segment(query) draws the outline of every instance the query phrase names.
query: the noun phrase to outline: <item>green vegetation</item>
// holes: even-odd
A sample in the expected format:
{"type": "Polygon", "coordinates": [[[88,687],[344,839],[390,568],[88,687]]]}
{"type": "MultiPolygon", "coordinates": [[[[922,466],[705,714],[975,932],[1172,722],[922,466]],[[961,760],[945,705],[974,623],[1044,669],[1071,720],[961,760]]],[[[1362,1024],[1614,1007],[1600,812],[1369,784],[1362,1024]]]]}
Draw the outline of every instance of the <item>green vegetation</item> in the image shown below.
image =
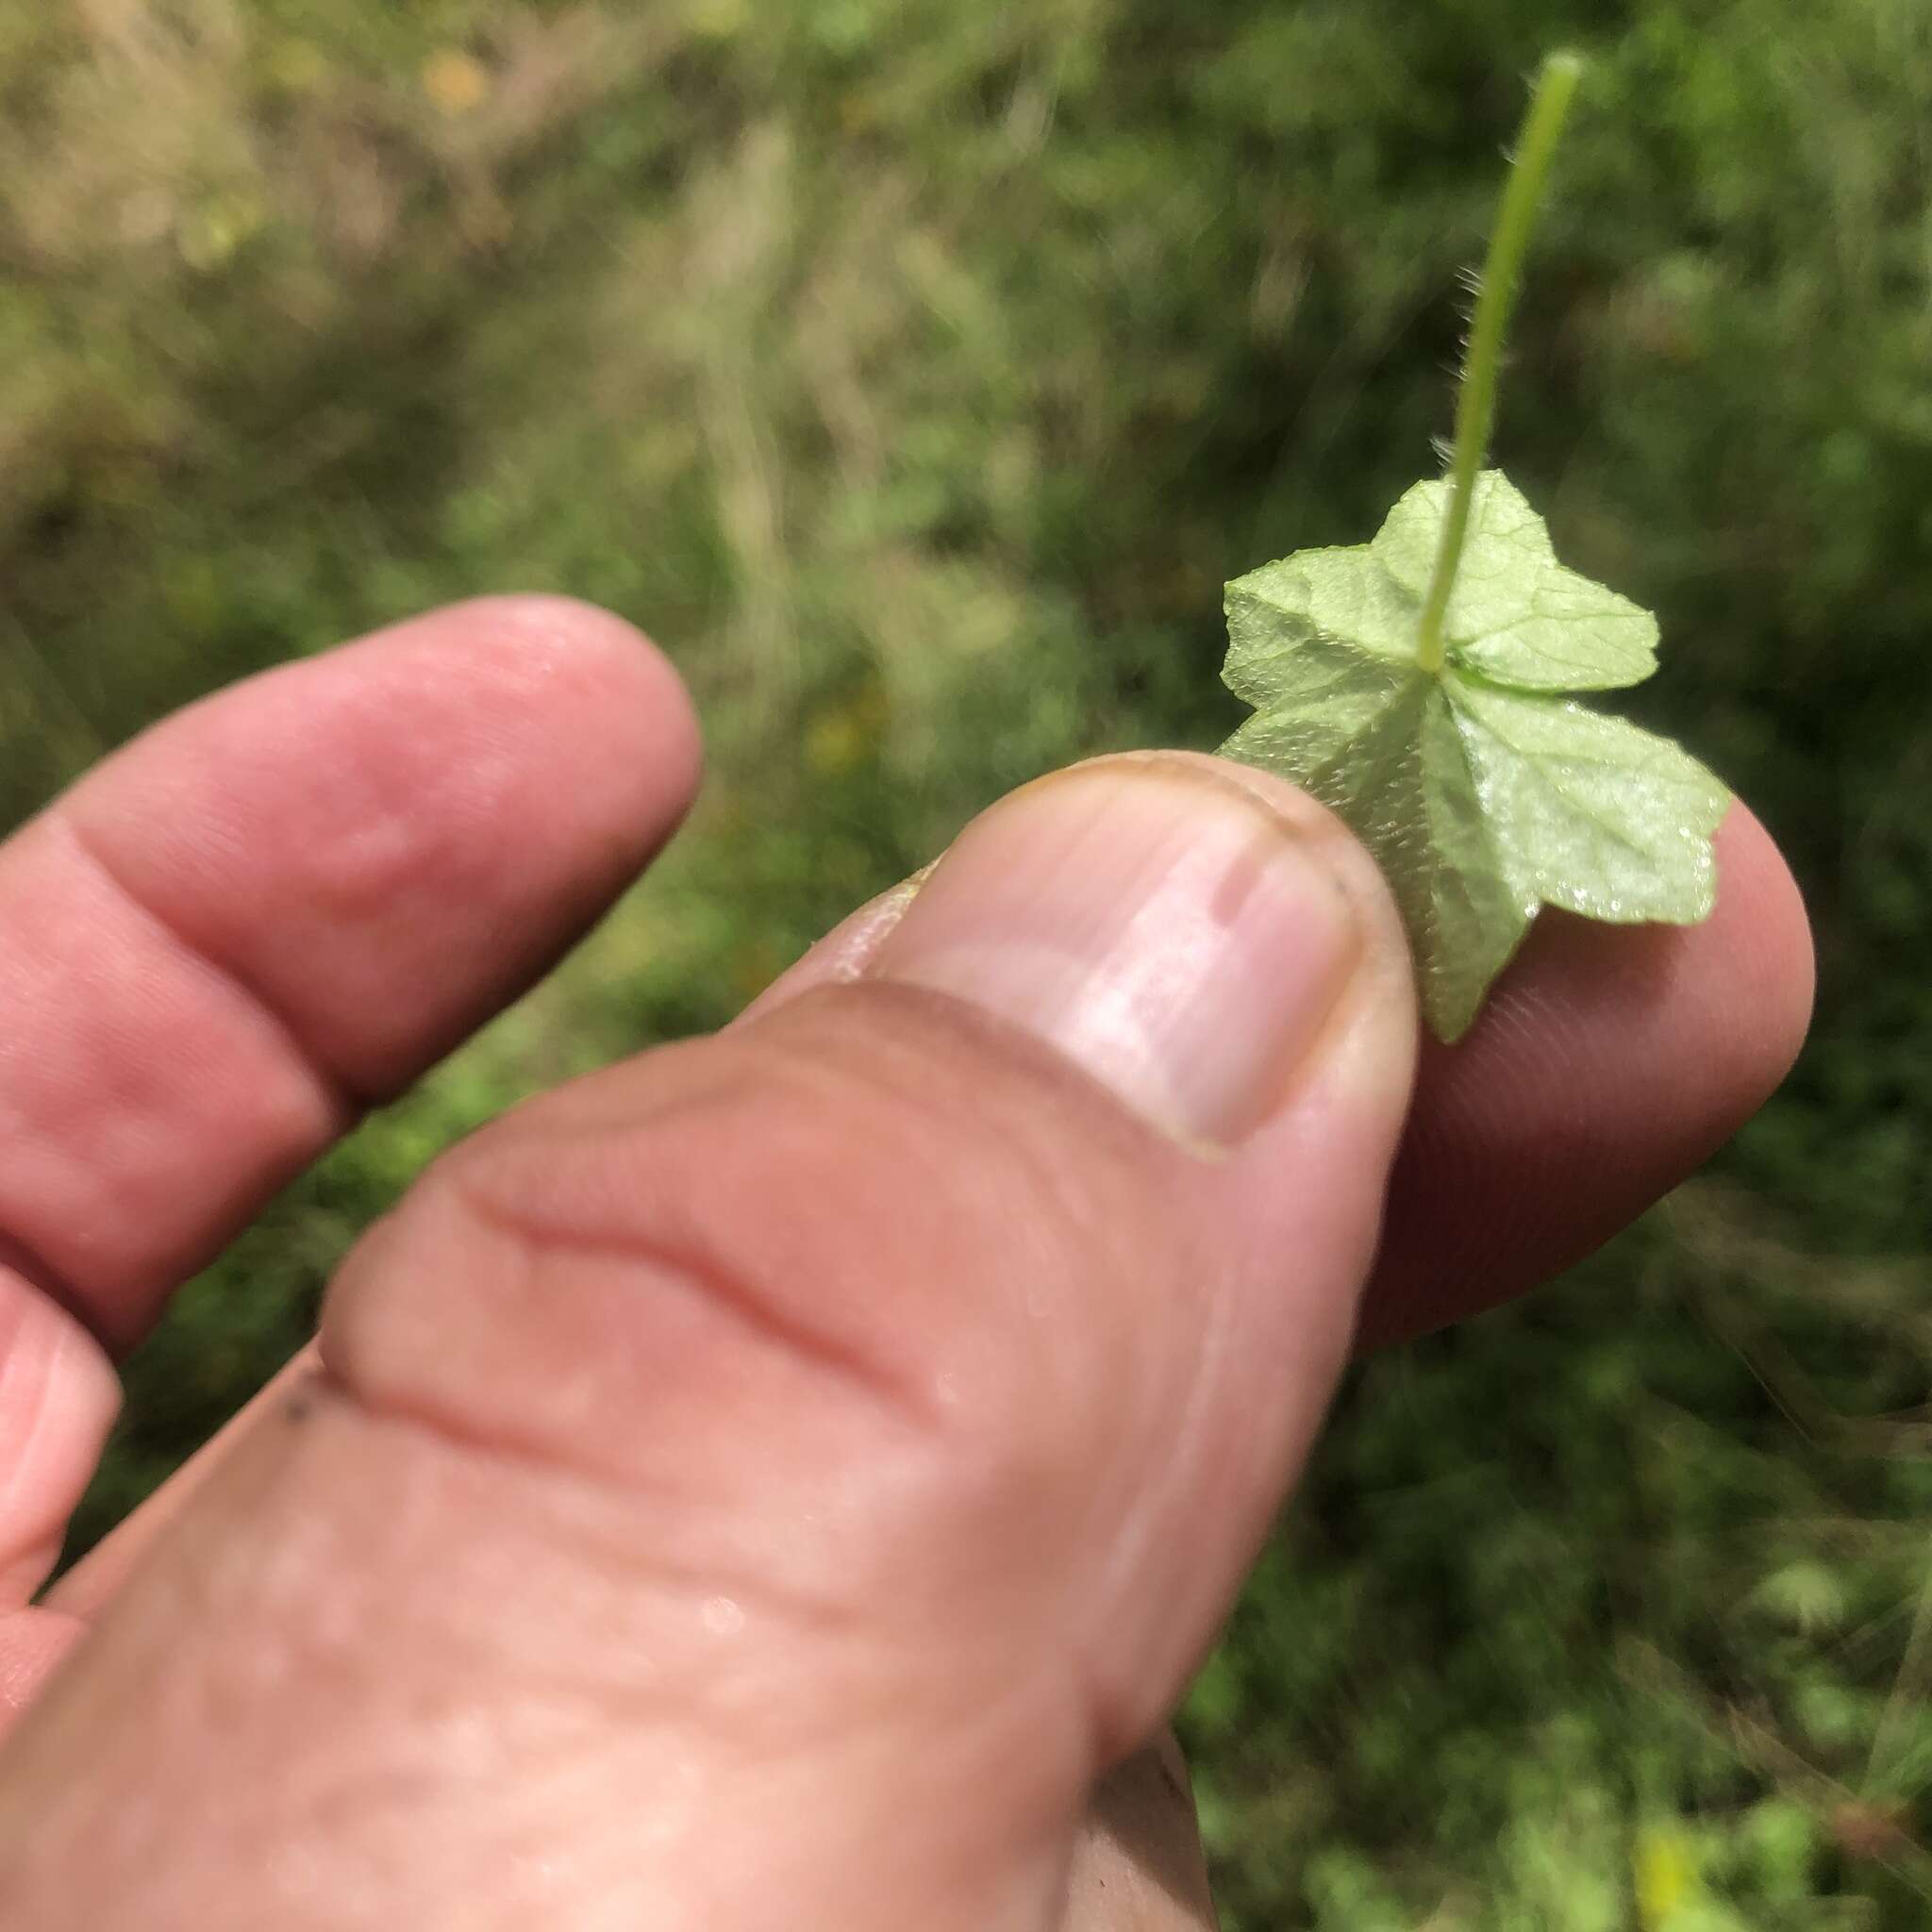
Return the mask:
{"type": "Polygon", "coordinates": [[[1306,550],[1251,572],[1225,587],[1230,642],[1223,681],[1257,711],[1220,749],[1295,781],[1347,821],[1375,856],[1406,918],[1425,1021],[1445,1042],[1463,1037],[1543,904],[1611,924],[1701,923],[1716,908],[1717,875],[1711,839],[1733,805],[1725,787],[1677,745],[1568,696],[1638,683],[1655,671],[1657,627],[1647,612],[1557,563],[1544,525],[1501,471],[1472,472],[1468,500],[1446,481],[1422,482],[1404,494],[1370,544],[1306,550]],[[1435,572],[1449,622],[1434,619],[1439,662],[1425,662],[1435,572]]]}
{"type": "Polygon", "coordinates": [[[1527,71],[1558,41],[1591,57],[1516,329],[1508,458],[1568,558],[1659,612],[1673,655],[1639,708],[1687,736],[1768,820],[1798,867],[1822,933],[1821,1026],[1796,1078],[1710,1175],[1599,1260],[1531,1304],[1361,1366],[1309,1485],[1188,1714],[1230,1926],[1593,1931],[1919,1927],[1932,1912],[1932,833],[1926,642],[1932,623],[1932,16],[1919,0],[818,0],[531,6],[502,0],[122,0],[0,12],[0,821],[20,816],[106,744],[206,687],[433,603],[490,588],[555,587],[612,604],[666,641],[700,695],[713,751],[709,798],[676,853],[559,978],[289,1195],[132,1364],[133,1407],[80,1530],[96,1536],[295,1342],[333,1259],[437,1145],[541,1082],[725,1016],[844,908],[914,868],[1006,786],[1091,749],[1224,738],[1219,585],[1258,558],[1356,538],[1425,465],[1462,321],[1443,291],[1479,251],[1527,71]]]}
{"type": "Polygon", "coordinates": [[[1462,1038],[1542,905],[1608,923],[1700,923],[1715,909],[1717,879],[1711,839],[1733,803],[1721,782],[1668,741],[1583,707],[1565,694],[1630,687],[1654,672],[1659,627],[1649,612],[1557,563],[1546,525],[1501,471],[1486,470],[1507,328],[1541,194],[1584,64],[1567,51],[1546,59],[1531,101],[1480,278],[1458,397],[1448,476],[1408,489],[1370,544],[1299,550],[1224,587],[1231,641],[1222,679],[1257,711],[1220,749],[1292,780],[1336,811],[1367,844],[1394,891],[1412,944],[1424,1019],[1445,1042],[1462,1038]]]}

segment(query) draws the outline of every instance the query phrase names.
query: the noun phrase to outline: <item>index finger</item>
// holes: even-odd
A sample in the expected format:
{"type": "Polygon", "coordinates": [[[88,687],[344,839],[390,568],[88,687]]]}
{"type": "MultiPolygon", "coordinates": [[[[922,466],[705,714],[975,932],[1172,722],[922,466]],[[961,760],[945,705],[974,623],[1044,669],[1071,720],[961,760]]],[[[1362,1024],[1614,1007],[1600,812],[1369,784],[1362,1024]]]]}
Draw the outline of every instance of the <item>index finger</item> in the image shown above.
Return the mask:
{"type": "Polygon", "coordinates": [[[29,1593],[49,1563],[116,1402],[108,1356],[140,1337],[178,1282],[210,1257],[257,1208],[370,1105],[394,1093],[540,973],[625,887],[681,817],[696,780],[696,737],[689,705],[670,667],[629,625],[563,598],[479,599],[263,675],[168,720],[102,766],[0,848],[0,1607],[29,1593]]]}

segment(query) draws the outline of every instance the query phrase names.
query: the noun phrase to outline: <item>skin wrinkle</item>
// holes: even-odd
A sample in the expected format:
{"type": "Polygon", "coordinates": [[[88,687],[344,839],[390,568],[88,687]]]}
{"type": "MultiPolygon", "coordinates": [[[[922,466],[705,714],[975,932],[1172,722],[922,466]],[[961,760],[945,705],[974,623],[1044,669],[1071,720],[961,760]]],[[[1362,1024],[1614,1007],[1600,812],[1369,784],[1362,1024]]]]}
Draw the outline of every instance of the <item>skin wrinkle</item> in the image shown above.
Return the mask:
{"type": "Polygon", "coordinates": [[[20,1079],[11,1101],[0,1091],[0,1136],[20,1158],[0,1174],[0,1191],[12,1200],[8,1237],[39,1287],[110,1346],[125,1346],[147,1323],[145,1302],[201,1263],[244,1191],[251,1201],[290,1176],[340,1118],[314,1074],[287,1052],[285,1032],[270,1013],[239,995],[214,964],[183,946],[93,863],[59,824],[42,819],[8,849],[7,888],[54,895],[44,914],[42,951],[18,951],[0,965],[26,1003],[0,1057],[0,1085],[20,1079]],[[53,970],[71,966],[76,991],[98,980],[100,1006],[75,1009],[53,970]],[[230,1072],[236,1091],[224,1108],[220,1076],[230,1072]],[[206,1165],[190,1161],[188,1147],[207,1148],[206,1165]]]}
{"type": "Polygon", "coordinates": [[[246,980],[280,990],[276,1010],[296,1009],[299,1033],[344,1086],[372,1098],[391,1094],[559,956],[662,845],[687,809],[700,758],[688,701],[661,656],[629,625],[587,606],[551,598],[483,598],[394,626],[322,659],[284,666],[170,719],[71,794],[71,808],[142,902],[171,910],[175,927],[246,980]],[[438,940],[460,941],[460,968],[451,973],[438,940]]]}
{"type": "MultiPolygon", "coordinates": [[[[1073,1331],[1056,1315],[1078,1304],[1069,1256],[1117,1256],[1107,1267],[1119,1280],[1132,1279],[1147,1263],[1146,1247],[1124,1233],[1141,1223],[1133,1209],[1108,1198],[1112,1191],[1078,1185],[1075,1169],[1061,1158],[1069,1108],[1091,1141],[1118,1138],[1113,1153],[1087,1163],[1086,1173],[1133,1172],[1152,1150],[1166,1157],[1158,1134],[1102,1097],[1087,1073],[995,1016],[943,994],[872,982],[863,995],[870,1017],[882,996],[901,1008],[916,1027],[903,1049],[895,1046],[882,1068],[869,1057],[868,1076],[878,1081],[889,1108],[932,1119],[941,1142],[961,1153],[959,1109],[950,1103],[938,1110],[926,1074],[929,1027],[966,1037],[961,1063],[1005,1065],[1015,1084],[980,1090],[975,1115],[984,1117],[976,1142],[989,1152],[951,1162],[952,1177],[977,1177],[984,1203],[958,1201],[959,1217],[1025,1235],[1025,1250],[1004,1264],[1009,1277],[1028,1279],[1036,1358],[1055,1364],[1042,1370],[1058,1409],[1065,1408],[1068,1374],[1063,1357],[1073,1331]],[[1034,1212],[1015,1212],[1021,1200],[1035,1203],[1034,1212]]],[[[1139,1385],[1145,1376],[1126,1376],[1111,1355],[1090,1374],[1110,1388],[1139,1385]]],[[[951,1395],[941,1423],[949,1439],[958,1441],[959,1396],[951,1395]]],[[[967,1448],[976,1462],[985,1452],[982,1423],[969,1427],[967,1448]]],[[[1086,1332],[1079,1345],[1091,1350],[1095,1338],[1086,1332]]],[[[994,1400],[1011,1400],[1003,1386],[994,1400]]],[[[1124,1349],[1134,1338],[1115,1337],[1124,1349]]]]}
{"type": "MultiPolygon", "coordinates": [[[[316,1393],[323,1403],[337,1399],[378,1426],[395,1431],[406,1440],[414,1435],[519,1477],[529,1474],[575,1485],[587,1500],[603,1500],[612,1505],[612,1519],[625,1531],[602,1541],[602,1550],[634,1563],[636,1551],[628,1533],[634,1526],[640,1503],[664,1502],[682,1507],[684,1493],[668,1484],[654,1486],[637,1473],[609,1474],[470,1422],[442,1406],[413,1399],[397,1390],[375,1393],[324,1370],[316,1377],[316,1393]]],[[[800,1592],[778,1590],[773,1579],[749,1572],[724,1572],[710,1558],[703,1568],[673,1564],[661,1543],[651,1551],[650,1576],[702,1598],[724,1596],[741,1605],[764,1597],[795,1627],[836,1631],[852,1626],[850,1612],[800,1592]]]]}
{"type": "MultiPolygon", "coordinates": [[[[595,1137],[617,1124],[692,1135],[709,1116],[754,1110],[806,1124],[839,1113],[850,1096],[861,1103],[858,1118],[891,1123],[882,1144],[895,1156],[908,1144],[908,1123],[924,1123],[914,1144],[949,1148],[949,1184],[981,1170],[1008,1180],[1018,1170],[1045,1211],[1031,1217],[1000,1216],[1010,1226],[1017,1219],[1066,1228],[1063,1248],[1111,1238],[1116,1213],[1074,1186],[1053,1128],[1071,1107],[1091,1137],[1116,1140],[1118,1161],[1136,1162],[1159,1138],[1105,1100],[1096,1108],[1097,1084],[1082,1070],[1016,1028],[965,1001],[927,990],[871,981],[841,1018],[853,1048],[834,1068],[821,1051],[800,1049],[787,1034],[785,1008],[774,1008],[757,1024],[729,1029],[724,1039],[744,1041],[741,1057],[721,1065],[708,1059],[701,1085],[683,1089],[675,1065],[666,1064],[668,1096],[642,1114],[627,1104],[572,1106],[568,1089],[558,1095],[565,1124],[595,1137]],[[963,1063],[1002,1063],[1014,1074],[1011,1092],[936,1093],[930,1081],[928,1042],[935,1028],[959,1039],[963,1063]],[[971,1119],[989,1158],[973,1161],[958,1158],[962,1123],[971,1119]]],[[[541,1100],[502,1130],[541,1150],[548,1143],[548,1108],[541,1100]]],[[[818,1001],[845,999],[840,990],[827,989],[807,996],[818,1001]]],[[[488,1154],[488,1136],[472,1144],[478,1156],[488,1154]]]]}
{"type": "MultiPolygon", "coordinates": [[[[465,1212],[519,1250],[617,1260],[637,1273],[640,1288],[671,1286],[737,1317],[743,1330],[791,1359],[802,1357],[862,1391],[891,1414],[905,1419],[913,1391],[856,1350],[781,1309],[716,1255],[703,1253],[696,1241],[675,1242],[661,1234],[604,1235],[541,1221],[533,1206],[520,1210],[464,1179],[455,1169],[450,1183],[465,1212]]],[[[930,1417],[914,1412],[913,1420],[924,1424],[930,1417]]]]}
{"type": "MultiPolygon", "coordinates": [[[[130,917],[154,944],[217,993],[216,1005],[257,1035],[247,1047],[275,1056],[290,1082],[278,1118],[261,1124],[281,1137],[273,1171],[262,1174],[264,1186],[279,1185],[305,1165],[315,1138],[333,1139],[352,1124],[356,1104],[309,1058],[285,1019],[252,988],[174,929],[126,887],[70,817],[57,809],[42,816],[39,829],[57,842],[66,863],[105,890],[108,905],[130,917]]],[[[138,1261],[132,1276],[114,1267],[91,1281],[57,1266],[17,1225],[0,1228],[0,1262],[76,1322],[111,1357],[125,1352],[139,1336],[116,1303],[137,1289],[142,1275],[138,1261]]],[[[213,1250],[202,1247],[186,1259],[189,1266],[213,1250]]]]}
{"type": "MultiPolygon", "coordinates": [[[[780,1088],[789,1079],[800,1090],[785,1110],[814,1118],[850,1112],[854,1061],[841,1061],[835,1076],[819,1058],[803,1057],[783,1041],[768,1042],[760,1064],[777,1067],[780,1088]]],[[[874,1050],[859,1056],[861,1094],[870,1109],[885,1108],[888,1117],[901,1115],[909,1106],[917,1118],[933,1114],[931,1079],[917,1076],[929,1063],[928,1053],[903,1055],[874,1050]]],[[[1022,1161],[1037,1186],[1043,1185],[1059,1199],[1053,1213],[1019,1217],[1023,1224],[1063,1224],[1068,1231],[1060,1244],[1083,1251],[1096,1243],[1111,1246],[1117,1218],[1088,1199],[1089,1189],[1068,1187],[1068,1176],[1053,1162],[1041,1166],[1022,1161]]],[[[898,995],[895,1004],[920,1008],[921,1034],[938,1017],[975,1034],[1005,1030],[970,1009],[953,1012],[954,1003],[924,994],[898,995]]],[[[1130,1742],[1119,1723],[1107,1715],[1100,1700],[1091,1699],[1095,1761],[1114,1757],[1130,1742]]],[[[1001,1174],[1008,1184],[1013,1171],[1009,1158],[1002,1157],[990,1163],[962,1159],[955,1167],[969,1174],[989,1166],[990,1193],[995,1209],[1010,1209],[1010,1185],[990,1186],[1001,1174]]],[[[592,1232],[588,1238],[589,1251],[627,1257],[636,1245],[629,1236],[592,1232]]],[[[688,1095],[668,1109],[655,1108],[646,1118],[655,1132],[705,1102],[688,1095]]],[[[557,1229],[548,1225],[532,1229],[524,1216],[514,1214],[507,1231],[517,1241],[547,1243],[557,1229]]],[[[543,1135],[540,1120],[525,1121],[517,1137],[525,1152],[556,1151],[543,1135]]],[[[1056,1641],[1056,1649],[1072,1659],[1082,1653],[1076,1630],[1070,1625],[1056,1641]]],[[[1058,1264],[1042,1267],[1037,1258],[1024,1269],[1034,1278],[1049,1278],[1059,1272],[1058,1264]]],[[[1092,1107],[1085,1077],[1075,1074],[1073,1084],[1083,1110],[1092,1107]]],[[[487,1139],[473,1144],[472,1163],[488,1167],[490,1153],[487,1139]]],[[[939,1123],[956,1142],[958,1131],[958,1112],[949,1110],[939,1123]]],[[[491,1199],[485,1212],[489,1224],[501,1227],[500,1200],[491,1199]]],[[[521,1161],[496,1177],[497,1191],[512,1184],[521,1161]]],[[[586,1234],[578,1228],[570,1231],[569,1247],[584,1252],[586,1234]]],[[[467,1207],[476,1206],[475,1175],[463,1183],[467,1207]]],[[[1114,1370],[1111,1381],[1124,1385],[1143,1376],[1114,1370]]],[[[998,1125],[988,1129],[993,1142],[1004,1145],[1009,1137],[998,1125]]],[[[880,989],[867,989],[867,1008],[875,1007],[880,989]]],[[[768,1082],[762,1094],[767,1110],[772,1107],[772,1087],[768,1082]]],[[[605,1120],[591,1131],[611,1131],[613,1124],[605,1120]]],[[[1205,1391],[1191,1400],[1199,1414],[1205,1391]]],[[[1128,1407],[1145,1407],[1154,1400],[1151,1395],[1128,1407]]],[[[972,1218],[971,1203],[960,1203],[960,1212],[972,1218]]],[[[1146,1151],[1144,1137],[1135,1130],[1131,1138],[1142,1141],[1141,1155],[1146,1151]]],[[[1056,1059],[1050,1063],[1056,1077],[1061,1071],[1056,1059]]],[[[640,1158],[632,1156],[625,1164],[640,1166],[640,1158]]],[[[1167,1445],[1161,1445],[1163,1466],[1168,1458],[1167,1445]]],[[[647,1156],[641,1158],[644,1172],[651,1164],[647,1156]]],[[[726,1111],[742,1101],[729,1099],[726,1111]]],[[[1156,1482],[1164,1494],[1171,1486],[1156,1482]]],[[[733,1086],[726,1072],[727,1095],[733,1086]]],[[[1036,1046],[1032,1057],[1045,1058],[1036,1046]]]]}
{"type": "MultiPolygon", "coordinates": [[[[949,1149],[947,1157],[919,1153],[916,1163],[948,1174],[948,1187],[983,1170],[999,1181],[988,1190],[1005,1225],[1064,1228],[1054,1248],[1072,1250],[1102,1237],[1113,1218],[1071,1186],[1049,1134],[1042,1134],[1032,1089],[1047,1085],[1045,1112],[1057,1119],[1068,1102],[1091,1112],[1092,1082],[1081,1071],[969,1003],[923,990],[870,983],[848,1019],[855,1051],[836,1065],[790,1039],[783,1024],[736,1029],[726,1037],[746,1041],[730,1061],[706,1058],[698,1082],[683,1087],[675,1063],[665,1063],[667,1094],[641,1108],[623,1076],[593,1076],[583,1091],[536,1102],[455,1154],[451,1168],[466,1198],[494,1216],[503,1203],[482,1192],[474,1169],[494,1167],[499,1147],[508,1159],[494,1189],[519,1184],[525,1156],[554,1159],[574,1141],[582,1166],[615,1137],[641,1137],[627,1164],[647,1174],[659,1165],[648,1150],[657,1136],[685,1146],[708,1132],[736,1146],[732,1120],[764,1116],[773,1145],[812,1148],[822,1119],[841,1119],[866,1128],[891,1158],[905,1164],[908,1149],[949,1149]],[[958,1095],[934,1093],[924,1042],[935,1027],[968,1038],[967,1055],[999,1055],[1028,1089],[992,1106],[987,1092],[965,1113],[958,1095]],[[1042,1211],[1026,1217],[1010,1215],[1010,1182],[1017,1170],[1042,1211]],[[971,1118],[986,1159],[958,1158],[962,1126],[971,1118]],[[906,1038],[894,1041],[886,1016],[896,1008],[906,1038]],[[1015,1158],[1016,1146],[1039,1144],[1038,1158],[1015,1158]]],[[[925,1432],[949,1431],[950,1408],[933,1407],[928,1393],[875,1358],[869,1365],[849,1340],[841,1342],[772,1307],[772,1296],[737,1278],[737,1265],[718,1273],[724,1305],[832,1362],[925,1432]]],[[[675,1273],[686,1259],[703,1263],[697,1292],[720,1268],[719,1259],[671,1247],[661,1227],[651,1239],[675,1273]]],[[[624,1252],[638,1241],[627,1222],[620,1230],[587,1241],[581,1227],[568,1232],[581,1251],[624,1252]]],[[[560,1224],[531,1224],[527,1210],[510,1209],[514,1231],[541,1241],[560,1224]]],[[[1041,1281],[1060,1274],[1035,1250],[1025,1263],[1041,1281]]],[[[955,1201],[954,1219],[971,1220],[970,1205],[955,1201]]]]}
{"type": "MultiPolygon", "coordinates": [[[[376,1418],[397,1421],[474,1452],[505,1460],[509,1466],[557,1470],[623,1500],[633,1512],[639,1499],[661,1498],[674,1512],[690,1510],[691,1497],[675,1488],[656,1486],[635,1466],[618,1475],[525,1440],[519,1441],[464,1414],[460,1407],[424,1398],[405,1386],[377,1390],[361,1378],[330,1378],[325,1387],[376,1418]]],[[[723,1594],[742,1602],[774,1602],[791,1626],[825,1634],[858,1632],[863,1607],[778,1585],[774,1573],[751,1569],[721,1570],[714,1556],[704,1570],[669,1568],[668,1551],[660,1539],[652,1555],[653,1574],[683,1578],[708,1595],[723,1594]]],[[[874,1643],[880,1632],[868,1625],[861,1634],[874,1643]]]]}
{"type": "Polygon", "coordinates": [[[73,812],[56,808],[46,818],[74,856],[173,951],[190,960],[228,990],[240,1005],[279,1039],[285,1058],[312,1083],[315,1095],[331,1122],[331,1137],[344,1133],[366,1111],[393,1096],[383,1091],[358,1092],[305,1041],[291,1018],[259,988],[166,918],[129,886],[101,842],[73,812]]]}

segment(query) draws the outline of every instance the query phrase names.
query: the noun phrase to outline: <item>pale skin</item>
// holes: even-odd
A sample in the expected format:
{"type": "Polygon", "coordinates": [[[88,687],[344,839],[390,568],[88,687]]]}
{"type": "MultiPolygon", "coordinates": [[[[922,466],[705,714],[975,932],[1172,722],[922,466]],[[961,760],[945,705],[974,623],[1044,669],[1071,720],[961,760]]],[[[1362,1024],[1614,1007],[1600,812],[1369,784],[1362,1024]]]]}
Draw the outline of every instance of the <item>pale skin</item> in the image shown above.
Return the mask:
{"type": "Polygon", "coordinates": [[[616,619],[559,599],[491,599],[441,612],[220,695],[120,753],[0,854],[0,1923],[38,1928],[399,1926],[1156,1931],[1213,1925],[1183,1770],[1161,1731],[1295,1476],[1348,1349],[1416,1332],[1529,1287],[1597,1244],[1708,1156],[1781,1078],[1805,1031],[1812,977],[1803,908],[1769,839],[1741,807],[1720,834],[1720,909],[1701,929],[1607,931],[1546,918],[1462,1048],[1419,1047],[1404,941],[1372,865],[1336,824],[1283,786],[1197,757],[1102,760],[993,806],[922,884],[860,911],[724,1035],[652,1053],[524,1107],[440,1164],[344,1267],[312,1348],[154,1503],[40,1595],[117,1402],[112,1362],[278,1185],[543,972],[671,836],[698,782],[691,708],[663,659],[616,619]]]}

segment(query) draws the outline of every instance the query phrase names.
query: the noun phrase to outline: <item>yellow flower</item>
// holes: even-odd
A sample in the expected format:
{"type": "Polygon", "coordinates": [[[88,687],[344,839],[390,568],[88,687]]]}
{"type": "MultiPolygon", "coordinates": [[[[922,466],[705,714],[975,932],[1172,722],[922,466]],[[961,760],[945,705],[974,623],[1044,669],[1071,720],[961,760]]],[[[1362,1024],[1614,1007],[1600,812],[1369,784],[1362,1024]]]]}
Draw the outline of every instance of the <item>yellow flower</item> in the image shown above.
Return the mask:
{"type": "Polygon", "coordinates": [[[444,48],[430,56],[424,64],[420,80],[425,93],[442,113],[454,117],[472,112],[489,97],[492,86],[489,69],[474,56],[458,48],[444,48]]]}
{"type": "Polygon", "coordinates": [[[1674,1914],[1695,1893],[1697,1880],[1692,1851],[1684,1835],[1672,1825],[1648,1827],[1639,1838],[1634,1858],[1637,1899],[1641,1924],[1646,1932],[1666,1932],[1674,1914]]]}

